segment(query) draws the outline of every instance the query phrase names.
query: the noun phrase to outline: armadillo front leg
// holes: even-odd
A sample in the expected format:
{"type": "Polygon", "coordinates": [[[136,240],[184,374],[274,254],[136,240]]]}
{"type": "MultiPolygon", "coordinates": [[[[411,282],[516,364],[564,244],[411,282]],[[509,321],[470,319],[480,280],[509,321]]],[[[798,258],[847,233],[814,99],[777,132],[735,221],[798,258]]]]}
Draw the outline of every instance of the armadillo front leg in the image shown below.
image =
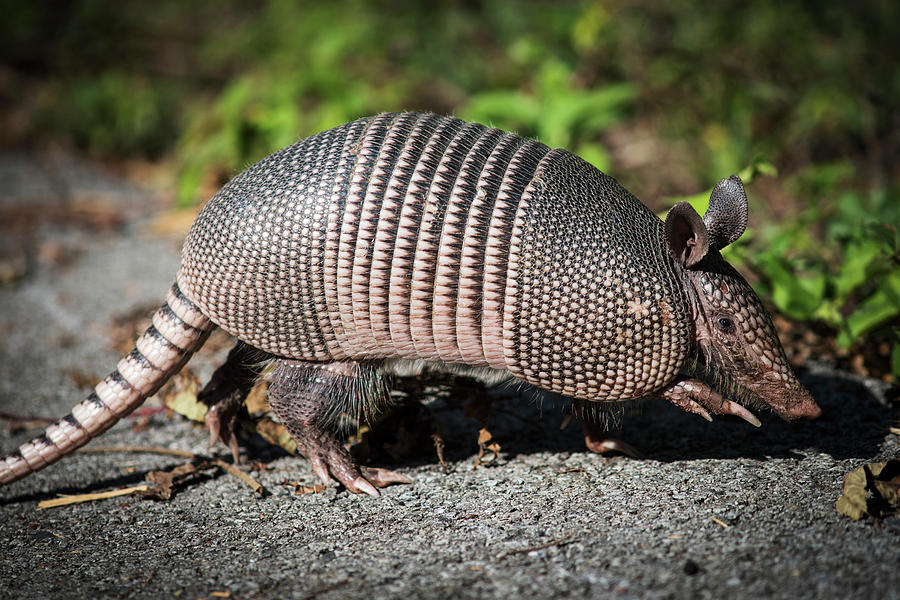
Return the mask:
{"type": "Polygon", "coordinates": [[[217,369],[197,397],[202,402],[209,407],[205,420],[210,433],[209,444],[211,448],[219,439],[231,449],[236,464],[238,462],[239,454],[235,430],[235,419],[252,387],[261,373],[269,355],[239,341],[230,352],[225,363],[217,369]]]}
{"type": "Polygon", "coordinates": [[[409,479],[401,474],[383,469],[360,467],[336,438],[330,426],[334,418],[335,407],[345,407],[351,411],[370,401],[366,396],[373,387],[371,382],[358,375],[355,362],[338,362],[321,364],[278,358],[274,363],[272,379],[268,391],[269,406],[294,439],[300,452],[310,460],[314,471],[324,483],[329,484],[332,476],[353,493],[366,493],[373,496],[380,495],[375,487],[384,487],[393,483],[410,483],[409,479]]]}
{"type": "Polygon", "coordinates": [[[749,411],[741,405],[727,399],[718,393],[705,383],[696,379],[680,377],[659,392],[661,396],[685,411],[700,415],[708,421],[713,421],[709,411],[716,414],[724,414],[736,416],[757,427],[761,425],[760,421],[749,411]]]}

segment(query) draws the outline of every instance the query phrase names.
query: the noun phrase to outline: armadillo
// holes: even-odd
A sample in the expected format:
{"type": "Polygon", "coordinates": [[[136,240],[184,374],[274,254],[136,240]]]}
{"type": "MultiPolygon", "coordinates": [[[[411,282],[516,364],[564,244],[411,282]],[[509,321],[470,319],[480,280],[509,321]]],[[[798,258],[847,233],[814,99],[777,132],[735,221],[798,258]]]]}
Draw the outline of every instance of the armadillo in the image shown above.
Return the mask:
{"type": "Polygon", "coordinates": [[[710,420],[710,413],[735,415],[759,426],[749,408],[768,407],[784,419],[815,418],[821,411],[793,373],[767,310],[749,285],[719,254],[742,234],[747,224],[747,199],[741,180],[734,175],[717,183],[703,219],[687,202],[675,205],[663,221],[612,178],[571,153],[492,128],[434,114],[400,113],[363,118],[302,140],[267,157],[238,174],[207,203],[189,231],[174,285],[135,347],[73,412],[0,461],[0,483],[10,482],[50,464],[100,434],[158,390],[197,351],[217,325],[237,338],[237,345],[201,394],[212,434],[234,447],[233,416],[266,363],[271,364],[269,403],[325,483],[336,479],[352,492],[379,495],[376,488],[405,479],[401,474],[357,465],[337,439],[332,422],[337,413],[369,414],[387,401],[385,372],[403,360],[453,366],[511,378],[569,397],[581,405],[659,397],[710,420]]]}

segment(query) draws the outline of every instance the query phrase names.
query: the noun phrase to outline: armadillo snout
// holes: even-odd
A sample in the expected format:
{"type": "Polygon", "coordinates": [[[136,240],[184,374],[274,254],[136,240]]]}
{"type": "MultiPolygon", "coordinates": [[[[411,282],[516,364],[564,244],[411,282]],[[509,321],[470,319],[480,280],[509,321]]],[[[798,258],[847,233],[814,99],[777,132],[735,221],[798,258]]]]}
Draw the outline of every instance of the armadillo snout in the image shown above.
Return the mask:
{"type": "Polygon", "coordinates": [[[776,409],[777,414],[784,419],[789,421],[801,419],[815,419],[821,416],[822,410],[808,393],[804,391],[796,403],[790,404],[785,408],[781,410],[776,409]]]}

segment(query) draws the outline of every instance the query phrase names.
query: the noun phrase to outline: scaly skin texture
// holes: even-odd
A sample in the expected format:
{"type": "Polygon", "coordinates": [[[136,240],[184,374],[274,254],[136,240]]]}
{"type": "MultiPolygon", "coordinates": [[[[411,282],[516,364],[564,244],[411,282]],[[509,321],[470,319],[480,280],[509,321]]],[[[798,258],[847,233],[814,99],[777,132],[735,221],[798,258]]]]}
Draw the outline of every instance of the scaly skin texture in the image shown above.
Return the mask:
{"type": "MultiPolygon", "coordinates": [[[[274,364],[269,403],[325,482],[334,477],[352,491],[377,495],[376,487],[405,479],[399,474],[358,467],[332,435],[332,420],[342,412],[365,417],[387,401],[384,367],[397,360],[408,359],[494,371],[573,398],[579,405],[660,396],[699,415],[732,414],[759,425],[742,403],[769,406],[784,418],[816,417],[819,409],[793,376],[766,311],[745,281],[720,258],[719,250],[740,236],[748,219],[742,182],[735,176],[718,183],[703,219],[686,204],[676,206],[664,222],[608,176],[568,152],[484,126],[430,114],[402,113],[365,118],[307,138],[254,164],[222,188],[201,212],[187,237],[174,298],[160,311],[166,318],[140,339],[137,350],[71,415],[0,463],[0,482],[11,481],[52,461],[106,428],[154,392],[197,349],[214,323],[240,339],[239,344],[200,395],[210,408],[209,430],[236,450],[231,421],[266,359],[274,364]]],[[[631,450],[625,443],[602,439],[595,427],[584,428],[589,447],[599,450],[631,450]]]]}

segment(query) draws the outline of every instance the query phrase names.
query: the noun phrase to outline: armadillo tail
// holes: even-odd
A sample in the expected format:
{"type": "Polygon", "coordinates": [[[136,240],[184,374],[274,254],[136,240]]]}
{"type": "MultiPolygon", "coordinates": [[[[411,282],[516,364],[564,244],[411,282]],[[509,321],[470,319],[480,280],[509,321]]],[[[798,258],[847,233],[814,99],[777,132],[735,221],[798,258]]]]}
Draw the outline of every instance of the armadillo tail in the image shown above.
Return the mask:
{"type": "Polygon", "coordinates": [[[152,323],[136,342],[135,348],[119,362],[116,369],[98,384],[88,398],[74,407],[70,414],[48,427],[43,434],[26,443],[0,460],[0,485],[12,482],[49,465],[81,446],[110,427],[139,406],[184,366],[192,354],[201,347],[215,326],[181,291],[176,283],[170,289],[164,304],[153,316],[152,323]]]}

